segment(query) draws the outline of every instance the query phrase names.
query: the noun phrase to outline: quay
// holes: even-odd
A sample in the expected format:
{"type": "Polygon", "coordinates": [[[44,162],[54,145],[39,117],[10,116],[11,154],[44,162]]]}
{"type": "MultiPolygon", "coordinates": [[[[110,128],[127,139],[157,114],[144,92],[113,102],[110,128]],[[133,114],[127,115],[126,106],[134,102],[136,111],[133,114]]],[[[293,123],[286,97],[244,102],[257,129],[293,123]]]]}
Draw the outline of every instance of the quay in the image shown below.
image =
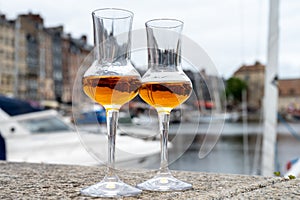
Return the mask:
{"type": "MultiPolygon", "coordinates": [[[[230,123],[226,122],[227,123],[218,123],[196,124],[190,123],[170,124],[170,130],[169,134],[172,135],[180,134],[187,135],[199,135],[203,134],[218,135],[222,134],[222,136],[242,136],[243,134],[254,135],[262,135],[263,131],[263,123],[247,123],[247,125],[243,125],[243,123],[230,123]]],[[[291,135],[291,132],[298,132],[300,129],[300,123],[277,123],[277,131],[278,135],[291,135]]]]}
{"type": "MultiPolygon", "coordinates": [[[[101,180],[106,172],[105,167],[61,165],[47,164],[17,163],[5,162],[0,162],[0,199],[99,199],[94,197],[87,197],[80,194],[80,189],[93,184],[101,180]]],[[[169,192],[155,192],[143,191],[142,194],[136,197],[124,197],[123,199],[195,199],[276,199],[300,199],[300,179],[288,179],[280,177],[273,177],[253,176],[196,172],[178,171],[172,173],[177,177],[193,184],[193,189],[185,191],[169,192]]],[[[151,177],[156,173],[152,170],[144,170],[125,169],[118,171],[119,176],[127,183],[134,185],[151,177]]]]}

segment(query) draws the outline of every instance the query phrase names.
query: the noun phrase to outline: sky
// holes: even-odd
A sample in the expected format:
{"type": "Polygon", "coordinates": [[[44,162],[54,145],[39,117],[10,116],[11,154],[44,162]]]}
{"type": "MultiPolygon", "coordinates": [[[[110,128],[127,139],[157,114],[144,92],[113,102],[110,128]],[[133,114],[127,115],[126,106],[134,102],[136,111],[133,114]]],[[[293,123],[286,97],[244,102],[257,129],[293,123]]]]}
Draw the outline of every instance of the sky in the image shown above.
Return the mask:
{"type": "MultiPolygon", "coordinates": [[[[93,35],[91,12],[96,9],[110,7],[122,8],[130,10],[134,13],[133,30],[138,29],[143,29],[146,21],[155,18],[174,18],[182,20],[184,24],[183,34],[187,37],[201,46],[213,61],[219,74],[226,78],[230,77],[242,64],[253,64],[256,60],[266,65],[267,55],[268,20],[269,8],[269,0],[227,0],[223,1],[219,0],[153,0],[149,1],[133,0],[86,0],[82,1],[64,0],[57,1],[49,0],[38,1],[34,0],[0,0],[0,12],[6,15],[8,19],[15,19],[18,14],[25,14],[30,11],[35,14],[40,14],[44,19],[45,27],[63,25],[65,33],[71,33],[73,37],[79,37],[84,34],[88,36],[88,40],[92,45],[93,35]]],[[[280,28],[279,39],[279,65],[278,70],[279,78],[300,78],[300,0],[280,0],[280,16],[279,24],[280,28]]]]}

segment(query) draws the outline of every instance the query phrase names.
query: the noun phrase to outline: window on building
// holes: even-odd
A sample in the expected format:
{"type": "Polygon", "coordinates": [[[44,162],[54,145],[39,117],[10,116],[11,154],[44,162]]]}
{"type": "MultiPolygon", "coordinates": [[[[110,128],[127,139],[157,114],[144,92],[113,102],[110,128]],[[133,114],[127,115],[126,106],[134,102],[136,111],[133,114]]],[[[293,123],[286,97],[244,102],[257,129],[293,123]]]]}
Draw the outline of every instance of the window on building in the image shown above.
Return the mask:
{"type": "Polygon", "coordinates": [[[294,95],[295,93],[295,91],[292,87],[289,91],[290,96],[291,95],[294,95]]]}
{"type": "Polygon", "coordinates": [[[244,79],[247,83],[250,79],[250,78],[249,74],[246,74],[244,77],[244,79]]]}

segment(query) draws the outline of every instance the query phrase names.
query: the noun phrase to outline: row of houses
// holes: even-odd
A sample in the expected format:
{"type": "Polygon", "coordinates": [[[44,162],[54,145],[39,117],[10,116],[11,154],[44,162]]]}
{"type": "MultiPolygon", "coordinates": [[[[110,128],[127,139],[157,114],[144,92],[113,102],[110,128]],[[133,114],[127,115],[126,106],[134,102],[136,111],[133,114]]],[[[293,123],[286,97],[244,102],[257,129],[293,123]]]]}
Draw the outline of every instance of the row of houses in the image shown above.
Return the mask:
{"type": "MultiPolygon", "coordinates": [[[[6,19],[5,15],[0,15],[0,82],[1,86],[0,90],[0,94],[11,96],[27,100],[31,100],[40,102],[65,103],[72,103],[72,92],[74,83],[78,69],[83,60],[92,51],[92,46],[88,45],[86,36],[76,39],[65,33],[62,26],[52,27],[45,27],[43,18],[38,14],[29,13],[18,15],[16,19],[12,20],[6,19]]],[[[196,96],[206,101],[212,101],[211,89],[210,87],[213,83],[224,80],[214,76],[208,76],[203,70],[200,74],[192,71],[185,71],[191,79],[195,88],[196,96]]]]}
{"type": "MultiPolygon", "coordinates": [[[[87,37],[73,38],[71,35],[64,32],[63,26],[51,27],[45,27],[43,18],[39,14],[27,13],[29,14],[19,14],[15,20],[7,20],[4,14],[0,14],[0,94],[12,96],[23,99],[44,102],[48,102],[71,103],[73,86],[78,69],[82,61],[92,51],[92,46],[87,44],[87,37]]],[[[232,75],[245,81],[248,84],[247,99],[249,107],[256,109],[260,109],[263,103],[264,89],[265,66],[257,61],[252,65],[243,65],[232,75]]],[[[194,86],[194,90],[197,97],[205,101],[214,101],[214,98],[223,98],[224,87],[222,88],[224,80],[220,77],[207,75],[204,70],[199,73],[191,71],[185,71],[192,81],[194,86]]],[[[300,79],[279,79],[277,83],[279,91],[279,110],[285,110],[292,107],[296,109],[300,109],[300,79]]],[[[220,107],[225,106],[220,104],[220,107]]]]}
{"type": "Polygon", "coordinates": [[[87,37],[83,35],[81,38],[73,38],[71,35],[64,32],[63,26],[51,27],[45,27],[43,18],[38,14],[29,13],[27,14],[19,14],[15,20],[8,20],[5,15],[0,14],[0,93],[6,95],[14,96],[23,99],[38,101],[70,103],[72,99],[72,89],[78,68],[83,59],[89,54],[92,48],[87,42],[87,37]]]}
{"type": "MultiPolygon", "coordinates": [[[[239,78],[247,83],[248,87],[247,92],[247,97],[248,105],[254,109],[258,109],[262,108],[263,104],[264,90],[265,65],[264,65],[259,62],[256,62],[252,65],[245,65],[241,66],[238,70],[234,72],[233,76],[239,78]]],[[[278,111],[285,112],[292,109],[296,110],[300,110],[300,78],[288,79],[280,79],[274,80],[273,84],[278,87],[278,111]]]]}

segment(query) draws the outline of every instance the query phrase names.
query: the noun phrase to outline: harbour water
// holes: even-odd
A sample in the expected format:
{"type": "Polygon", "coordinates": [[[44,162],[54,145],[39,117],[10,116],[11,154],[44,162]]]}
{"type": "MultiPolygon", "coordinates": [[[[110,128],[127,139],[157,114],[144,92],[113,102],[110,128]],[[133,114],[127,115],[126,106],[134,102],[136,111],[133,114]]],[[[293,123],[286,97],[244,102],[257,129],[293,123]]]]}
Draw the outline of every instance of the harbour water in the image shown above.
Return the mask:
{"type": "MultiPolygon", "coordinates": [[[[179,159],[173,162],[170,166],[171,169],[211,172],[241,174],[260,174],[261,170],[261,137],[250,135],[249,138],[247,150],[241,136],[220,137],[217,143],[208,155],[200,160],[199,155],[199,148],[194,148],[198,145],[194,145],[193,148],[188,149],[179,159]]],[[[286,136],[278,135],[278,142],[275,149],[276,149],[275,171],[279,171],[284,174],[287,170],[285,165],[291,160],[299,157],[300,153],[300,142],[291,136],[286,136]]],[[[172,156],[172,149],[170,152],[170,156],[172,156]]]]}
{"type": "MultiPolygon", "coordinates": [[[[241,123],[226,123],[223,125],[217,124],[202,124],[198,125],[185,123],[179,124],[170,124],[170,134],[169,139],[173,145],[169,150],[170,169],[177,170],[197,171],[238,174],[260,175],[261,169],[262,138],[263,124],[257,123],[250,123],[246,127],[241,123]]],[[[283,174],[287,171],[286,166],[290,160],[300,157],[300,140],[291,133],[291,127],[295,133],[300,133],[300,124],[294,123],[289,125],[283,124],[278,124],[278,131],[276,149],[275,153],[276,157],[274,161],[275,165],[275,171],[279,171],[283,174]]],[[[160,155],[156,155],[148,159],[146,168],[153,169],[159,169],[160,155]]],[[[158,140],[158,135],[155,136],[158,140]]]]}

